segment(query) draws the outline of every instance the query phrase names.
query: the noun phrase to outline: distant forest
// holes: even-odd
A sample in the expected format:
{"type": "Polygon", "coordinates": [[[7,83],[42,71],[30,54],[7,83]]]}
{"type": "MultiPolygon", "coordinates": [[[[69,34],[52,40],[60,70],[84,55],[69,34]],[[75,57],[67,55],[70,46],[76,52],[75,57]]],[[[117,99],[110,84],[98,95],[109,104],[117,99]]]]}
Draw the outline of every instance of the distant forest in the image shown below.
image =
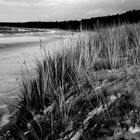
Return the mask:
{"type": "Polygon", "coordinates": [[[0,22],[0,26],[17,27],[35,28],[49,28],[62,29],[69,30],[67,29],[75,30],[79,30],[82,26],[82,29],[93,29],[97,28],[102,27],[102,28],[114,25],[116,25],[124,23],[135,23],[140,22],[140,10],[132,10],[134,11],[129,11],[125,13],[121,14],[118,14],[110,16],[98,17],[87,19],[82,19],[81,21],[75,20],[66,21],[62,21],[56,22],[58,21],[52,22],[44,22],[40,21],[36,22],[20,22],[16,23],[0,22]]]}

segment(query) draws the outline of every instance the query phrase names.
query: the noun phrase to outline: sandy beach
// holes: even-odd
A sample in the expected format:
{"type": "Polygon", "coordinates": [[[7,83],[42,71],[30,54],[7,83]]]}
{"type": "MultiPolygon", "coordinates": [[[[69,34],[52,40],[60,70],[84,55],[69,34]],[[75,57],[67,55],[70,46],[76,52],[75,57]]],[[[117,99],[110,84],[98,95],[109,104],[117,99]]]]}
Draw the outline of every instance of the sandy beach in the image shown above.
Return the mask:
{"type": "Polygon", "coordinates": [[[51,44],[59,40],[61,40],[65,38],[68,38],[69,34],[70,33],[63,32],[65,33],[52,31],[52,32],[47,34],[47,33],[37,36],[33,34],[29,35],[25,35],[9,37],[0,37],[0,105],[7,104],[13,104],[13,101],[14,103],[16,97],[18,97],[19,91],[18,93],[19,86],[18,88],[18,84],[20,81],[20,73],[23,68],[25,68],[25,63],[30,68],[32,68],[34,64],[35,57],[40,58],[41,58],[41,51],[40,44],[42,42],[46,45],[47,49],[50,49],[51,51],[56,50],[56,48],[52,48],[53,44],[52,46],[51,44]]]}

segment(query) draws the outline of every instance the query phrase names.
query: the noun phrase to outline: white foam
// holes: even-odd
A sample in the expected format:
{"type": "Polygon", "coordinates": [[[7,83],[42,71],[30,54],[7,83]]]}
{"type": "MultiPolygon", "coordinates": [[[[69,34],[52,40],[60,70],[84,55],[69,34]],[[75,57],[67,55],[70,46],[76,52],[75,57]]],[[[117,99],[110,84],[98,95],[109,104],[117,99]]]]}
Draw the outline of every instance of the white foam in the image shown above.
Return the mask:
{"type": "Polygon", "coordinates": [[[53,34],[57,32],[54,30],[48,32],[51,33],[53,34]]]}
{"type": "Polygon", "coordinates": [[[3,37],[4,35],[5,34],[0,34],[0,37],[3,37]]]}

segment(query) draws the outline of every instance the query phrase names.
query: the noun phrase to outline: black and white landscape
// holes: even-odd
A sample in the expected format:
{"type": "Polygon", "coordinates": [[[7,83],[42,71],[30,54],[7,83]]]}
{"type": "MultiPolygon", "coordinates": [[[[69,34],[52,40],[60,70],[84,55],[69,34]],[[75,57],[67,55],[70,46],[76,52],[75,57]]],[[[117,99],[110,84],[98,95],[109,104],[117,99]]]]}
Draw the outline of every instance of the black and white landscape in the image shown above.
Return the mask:
{"type": "Polygon", "coordinates": [[[22,1],[16,0],[0,0],[0,140],[123,140],[140,140],[140,7],[140,0],[59,0],[26,0],[22,1]]]}

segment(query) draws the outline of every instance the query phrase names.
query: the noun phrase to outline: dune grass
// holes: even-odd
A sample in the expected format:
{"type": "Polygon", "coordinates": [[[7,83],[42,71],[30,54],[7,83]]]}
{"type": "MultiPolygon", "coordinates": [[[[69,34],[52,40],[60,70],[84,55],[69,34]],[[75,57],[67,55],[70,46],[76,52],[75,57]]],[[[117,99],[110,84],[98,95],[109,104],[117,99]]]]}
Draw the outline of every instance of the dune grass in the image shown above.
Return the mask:
{"type": "MultiPolygon", "coordinates": [[[[118,27],[107,28],[96,31],[82,31],[76,40],[71,39],[71,41],[66,45],[62,43],[64,46],[62,51],[57,53],[52,57],[46,50],[44,46],[43,50],[43,60],[36,60],[36,65],[34,72],[27,70],[22,74],[22,78],[20,90],[21,99],[19,104],[19,108],[16,115],[16,122],[9,130],[10,136],[16,139],[55,140],[59,139],[74,140],[96,139],[98,137],[102,137],[105,135],[113,135],[118,127],[118,124],[124,123],[125,118],[129,116],[134,117],[130,113],[135,110],[139,110],[139,100],[136,101],[139,84],[140,45],[140,24],[135,24],[131,25],[125,24],[118,27]],[[104,129],[104,132],[99,131],[104,129]]],[[[8,135],[4,137],[8,140],[8,135]]],[[[132,123],[133,119],[130,119],[132,123]]]]}

